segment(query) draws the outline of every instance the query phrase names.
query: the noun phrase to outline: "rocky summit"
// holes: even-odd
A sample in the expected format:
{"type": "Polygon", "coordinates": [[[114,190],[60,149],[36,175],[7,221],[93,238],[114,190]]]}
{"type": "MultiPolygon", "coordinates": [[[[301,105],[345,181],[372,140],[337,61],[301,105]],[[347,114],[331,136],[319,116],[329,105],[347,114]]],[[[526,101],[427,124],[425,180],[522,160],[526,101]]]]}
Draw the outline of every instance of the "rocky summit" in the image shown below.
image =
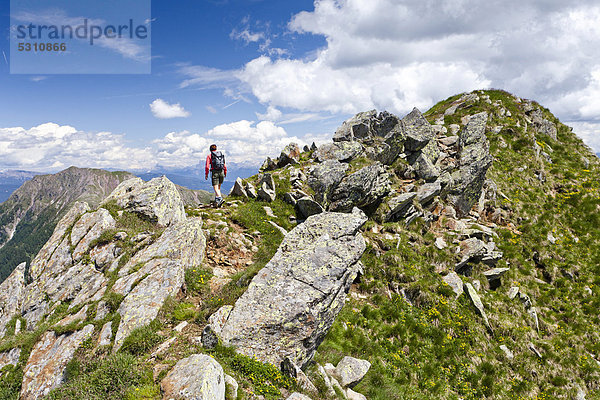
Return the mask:
{"type": "MultiPolygon", "coordinates": [[[[600,162],[574,133],[538,103],[496,89],[453,95],[423,113],[415,108],[403,117],[376,110],[361,112],[341,124],[328,143],[303,147],[291,142],[276,158],[267,158],[256,175],[237,181],[221,209],[199,204],[199,195],[159,177],[148,182],[126,175],[117,177],[97,173],[110,183],[87,197],[59,185],[52,188],[52,197],[69,190],[28,259],[14,259],[0,287],[0,399],[503,399],[598,398],[600,394],[600,320],[597,312],[600,305],[600,162]]],[[[27,183],[1,208],[3,243],[21,244],[19,221],[44,220],[45,207],[24,207],[32,192],[27,183]]]]}

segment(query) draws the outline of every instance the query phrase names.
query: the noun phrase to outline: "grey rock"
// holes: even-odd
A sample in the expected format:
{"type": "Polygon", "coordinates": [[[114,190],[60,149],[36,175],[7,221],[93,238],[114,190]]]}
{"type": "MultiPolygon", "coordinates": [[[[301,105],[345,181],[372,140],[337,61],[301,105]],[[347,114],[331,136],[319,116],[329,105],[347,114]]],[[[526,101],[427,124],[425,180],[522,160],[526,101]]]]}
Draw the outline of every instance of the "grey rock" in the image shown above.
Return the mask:
{"type": "Polygon", "coordinates": [[[489,332],[493,334],[493,332],[483,305],[481,299],[472,284],[468,282],[464,284],[464,290],[467,295],[476,309],[477,313],[483,318],[485,325],[489,332]]]}
{"type": "Polygon", "coordinates": [[[487,250],[484,242],[476,238],[470,238],[460,242],[460,254],[459,252],[460,261],[456,264],[455,269],[456,272],[463,273],[465,272],[466,268],[465,268],[468,263],[475,263],[480,261],[485,254],[487,250]]]}
{"type": "Polygon", "coordinates": [[[414,108],[411,112],[402,119],[401,123],[405,138],[405,149],[409,151],[417,151],[425,147],[434,136],[434,132],[431,126],[418,109],[414,108]]]}
{"type": "Polygon", "coordinates": [[[354,391],[350,388],[347,388],[345,392],[346,396],[348,400],[367,400],[367,398],[362,394],[354,391]]]}
{"type": "Polygon", "coordinates": [[[225,400],[225,379],[223,369],[218,362],[208,355],[200,354],[195,354],[179,361],[161,382],[161,386],[164,393],[163,399],[169,399],[206,400],[225,400]]]}
{"type": "Polygon", "coordinates": [[[247,182],[244,187],[247,194],[249,198],[254,199],[258,198],[257,193],[255,187],[249,182],[247,182]]]}
{"type": "Polygon", "coordinates": [[[296,201],[296,209],[299,215],[304,218],[308,218],[309,216],[321,213],[324,211],[323,207],[317,202],[308,197],[304,197],[296,201]]]}
{"type": "Polygon", "coordinates": [[[6,333],[6,326],[13,316],[20,312],[21,307],[25,293],[25,276],[24,276],[26,264],[25,261],[17,266],[9,276],[9,277],[0,284],[0,338],[4,337],[6,333]]]}
{"type": "Polygon", "coordinates": [[[69,315],[60,320],[56,325],[59,326],[65,326],[75,322],[80,322],[86,319],[87,315],[88,305],[83,306],[80,311],[74,314],[69,315]]]}
{"type": "Polygon", "coordinates": [[[164,176],[152,179],[146,183],[139,178],[134,178],[123,182],[104,200],[103,204],[115,200],[119,206],[129,211],[143,215],[161,226],[168,226],[185,221],[186,215],[180,193],[175,185],[164,176]]]}
{"type": "Polygon", "coordinates": [[[226,387],[226,399],[237,399],[238,397],[238,392],[239,386],[237,382],[234,378],[229,375],[226,374],[224,375],[226,387]]]}
{"type": "Polygon", "coordinates": [[[369,361],[359,359],[348,356],[345,356],[338,364],[334,372],[335,376],[339,378],[340,384],[344,387],[353,387],[362,380],[370,368],[371,364],[369,361]]]}
{"type": "Polygon", "coordinates": [[[10,350],[3,352],[0,353],[0,372],[5,366],[10,365],[16,366],[18,363],[20,356],[21,352],[21,348],[14,348],[10,350]]]}
{"type": "Polygon", "coordinates": [[[355,141],[353,140],[368,138],[373,128],[373,121],[376,115],[376,110],[373,110],[365,112],[359,113],[354,116],[343,123],[342,126],[337,129],[333,137],[333,142],[351,141],[355,141]]]}
{"type": "Polygon", "coordinates": [[[293,165],[298,164],[301,151],[297,143],[290,143],[283,149],[278,160],[277,165],[280,168],[290,164],[293,165]]]}
{"type": "Polygon", "coordinates": [[[418,202],[422,205],[426,205],[432,201],[435,196],[439,195],[441,191],[441,187],[440,183],[436,181],[432,183],[426,183],[419,187],[417,191],[417,195],[416,197],[418,202]]]}
{"type": "Polygon", "coordinates": [[[317,162],[321,162],[329,160],[334,160],[342,162],[349,162],[363,153],[364,149],[363,145],[358,142],[353,141],[351,142],[335,142],[321,145],[314,154],[315,159],[317,162]]]}
{"type": "Polygon", "coordinates": [[[434,243],[435,247],[441,250],[447,247],[448,246],[446,242],[443,237],[437,237],[434,243]]]}
{"type": "Polygon", "coordinates": [[[75,262],[79,261],[84,253],[88,251],[92,242],[98,238],[106,230],[114,228],[116,226],[116,222],[107,210],[103,208],[99,208],[97,211],[85,214],[77,221],[73,227],[71,235],[71,244],[75,246],[74,250],[72,252],[72,257],[75,262]]]}
{"type": "Polygon", "coordinates": [[[44,245],[32,261],[29,269],[29,273],[33,281],[37,281],[40,276],[46,269],[53,270],[57,267],[57,264],[62,266],[65,262],[70,260],[69,245],[63,246],[57,253],[57,250],[61,245],[65,239],[64,237],[67,229],[73,225],[81,215],[90,210],[89,204],[82,202],[75,202],[74,204],[65,215],[57,224],[51,237],[44,245]]]}
{"type": "Polygon", "coordinates": [[[452,288],[452,289],[455,293],[457,299],[464,291],[463,286],[463,282],[459,275],[456,272],[452,271],[442,278],[445,283],[452,288]]]}
{"type": "Polygon", "coordinates": [[[303,394],[296,392],[295,392],[288,396],[286,400],[311,400],[309,397],[303,394]]]}
{"type": "Polygon", "coordinates": [[[395,196],[387,200],[387,206],[389,207],[389,211],[385,214],[384,219],[385,222],[397,221],[406,216],[415,197],[416,199],[417,193],[413,192],[403,193],[397,196],[395,196]]]}
{"type": "Polygon", "coordinates": [[[27,400],[32,400],[41,398],[45,396],[53,389],[61,385],[64,380],[64,374],[67,365],[83,341],[90,337],[95,327],[91,324],[86,326],[81,330],[71,334],[66,334],[58,336],[52,331],[46,331],[32,349],[32,350],[24,370],[20,399],[27,400]]]}
{"type": "Polygon", "coordinates": [[[501,278],[510,268],[505,267],[503,268],[496,268],[489,270],[483,272],[483,275],[487,278],[490,283],[491,286],[493,282],[498,281],[498,285],[501,278]]]}
{"type": "MultiPolygon", "coordinates": [[[[450,146],[454,146],[458,141],[459,137],[455,135],[451,135],[453,136],[450,136],[439,139],[439,142],[444,145],[450,147],[450,146]]],[[[460,129],[459,126],[458,129],[460,129]]]]}
{"type": "Polygon", "coordinates": [[[530,342],[528,345],[528,347],[538,358],[542,359],[543,357],[542,355],[533,343],[530,342]]]}
{"type": "Polygon", "coordinates": [[[328,203],[331,194],[344,177],[349,167],[348,164],[342,163],[336,160],[328,160],[311,167],[308,173],[308,184],[315,192],[315,198],[320,202],[324,204],[328,203]]]}
{"type": "Polygon", "coordinates": [[[262,165],[259,169],[259,171],[263,172],[265,171],[269,171],[273,170],[277,168],[277,163],[269,157],[267,157],[265,161],[264,161],[262,165]]]}
{"type": "Polygon", "coordinates": [[[389,175],[379,162],[372,165],[364,167],[358,171],[345,177],[333,192],[331,198],[329,209],[333,211],[349,212],[354,207],[366,207],[375,203],[384,197],[390,192],[391,186],[389,175]]]}
{"type": "Polygon", "coordinates": [[[244,185],[242,179],[238,177],[235,182],[230,193],[230,195],[242,197],[247,198],[248,196],[244,187],[244,185]]]}
{"type": "Polygon", "coordinates": [[[297,201],[293,193],[294,192],[286,192],[283,199],[285,202],[293,206],[295,206],[297,201]]]}
{"type": "Polygon", "coordinates": [[[209,349],[214,349],[218,344],[219,339],[217,335],[212,328],[210,324],[206,325],[202,332],[201,341],[204,348],[209,349]]]}
{"type": "Polygon", "coordinates": [[[507,294],[507,295],[511,300],[515,298],[518,295],[519,291],[519,287],[514,286],[510,288],[507,294]]]}
{"type": "Polygon", "coordinates": [[[98,342],[98,346],[107,346],[111,344],[112,332],[112,321],[108,321],[110,322],[105,323],[102,328],[100,333],[98,342]]]}
{"type": "Polygon", "coordinates": [[[226,305],[221,307],[213,314],[209,317],[208,322],[212,328],[214,332],[218,335],[220,335],[223,327],[228,319],[232,309],[234,307],[230,305],[226,305]]]}
{"type": "Polygon", "coordinates": [[[487,171],[492,163],[492,158],[489,152],[489,144],[485,134],[485,130],[487,118],[487,113],[483,112],[478,114],[473,115],[469,122],[461,132],[459,142],[459,169],[452,174],[452,182],[449,189],[448,200],[453,204],[459,215],[463,215],[467,214],[473,205],[479,200],[481,192],[485,179],[487,171]]]}
{"type": "Polygon", "coordinates": [[[359,229],[368,219],[360,210],[356,209],[349,214],[327,212],[311,216],[304,223],[297,226],[284,238],[276,254],[262,270],[254,277],[245,293],[238,299],[221,332],[221,338],[225,345],[235,346],[239,352],[276,365],[288,357],[297,365],[303,367],[311,360],[318,345],[323,339],[342,307],[348,290],[358,273],[360,257],[365,249],[365,243],[359,229]]]}
{"type": "Polygon", "coordinates": [[[508,360],[512,360],[514,359],[514,355],[512,351],[505,345],[500,345],[500,349],[504,352],[505,355],[508,360]]]}
{"type": "Polygon", "coordinates": [[[275,201],[276,197],[276,192],[268,187],[268,184],[264,181],[261,186],[260,186],[257,194],[259,199],[264,201],[271,202],[275,201]]]}

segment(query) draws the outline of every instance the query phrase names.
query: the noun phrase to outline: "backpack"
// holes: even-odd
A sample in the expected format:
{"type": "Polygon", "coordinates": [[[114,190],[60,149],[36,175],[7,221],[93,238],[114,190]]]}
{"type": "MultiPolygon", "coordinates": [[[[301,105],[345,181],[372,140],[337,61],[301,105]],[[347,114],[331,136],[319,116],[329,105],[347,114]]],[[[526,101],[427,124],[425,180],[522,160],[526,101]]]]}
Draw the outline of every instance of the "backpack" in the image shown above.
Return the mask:
{"type": "Polygon", "coordinates": [[[212,152],[211,150],[211,170],[215,170],[219,171],[224,169],[225,165],[225,158],[224,154],[220,151],[212,152]]]}

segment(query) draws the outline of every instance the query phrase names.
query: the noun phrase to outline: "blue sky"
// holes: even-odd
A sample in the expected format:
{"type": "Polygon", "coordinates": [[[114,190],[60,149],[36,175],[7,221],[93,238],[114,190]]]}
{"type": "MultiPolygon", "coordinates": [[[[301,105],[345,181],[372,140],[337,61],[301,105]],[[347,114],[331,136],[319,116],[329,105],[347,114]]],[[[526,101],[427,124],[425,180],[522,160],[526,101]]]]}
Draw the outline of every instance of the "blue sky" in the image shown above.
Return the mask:
{"type": "MultiPolygon", "coordinates": [[[[0,58],[0,167],[47,171],[75,165],[109,168],[148,169],[158,164],[173,167],[190,165],[201,159],[211,141],[221,143],[232,161],[258,163],[268,155],[275,155],[289,140],[304,143],[328,140],[338,125],[354,113],[375,108],[403,115],[415,105],[423,110],[452,94],[486,87],[504,88],[520,96],[538,100],[574,128],[587,143],[600,152],[600,61],[594,56],[600,36],[600,8],[591,0],[572,5],[550,0],[538,5],[517,1],[483,3],[472,0],[454,0],[445,2],[406,0],[322,0],[318,1],[236,0],[177,0],[152,2],[152,73],[148,75],[11,75],[3,54],[0,58]]],[[[10,13],[9,0],[0,0],[0,49],[9,58],[10,13]]]]}

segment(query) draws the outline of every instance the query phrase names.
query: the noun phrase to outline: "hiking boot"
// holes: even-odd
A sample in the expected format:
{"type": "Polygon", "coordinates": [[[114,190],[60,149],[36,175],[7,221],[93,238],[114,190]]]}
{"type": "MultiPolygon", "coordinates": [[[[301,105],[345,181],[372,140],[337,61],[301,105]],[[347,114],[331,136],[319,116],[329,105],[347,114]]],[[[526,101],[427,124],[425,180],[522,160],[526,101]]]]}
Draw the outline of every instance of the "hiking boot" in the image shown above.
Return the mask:
{"type": "Polygon", "coordinates": [[[218,198],[220,199],[216,200],[216,207],[220,207],[223,203],[224,205],[224,200],[222,198],[218,198]]]}

